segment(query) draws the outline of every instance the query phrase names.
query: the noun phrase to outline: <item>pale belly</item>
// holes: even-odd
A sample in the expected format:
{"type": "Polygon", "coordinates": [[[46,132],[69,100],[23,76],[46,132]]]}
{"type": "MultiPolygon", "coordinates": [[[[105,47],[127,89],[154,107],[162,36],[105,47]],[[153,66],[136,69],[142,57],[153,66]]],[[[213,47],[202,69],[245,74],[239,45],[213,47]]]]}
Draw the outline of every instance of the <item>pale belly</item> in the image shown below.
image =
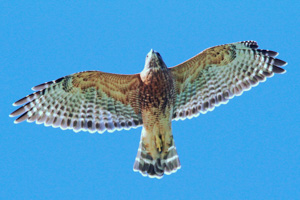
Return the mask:
{"type": "Polygon", "coordinates": [[[168,149],[173,143],[173,138],[171,126],[172,118],[172,109],[167,109],[163,112],[160,110],[156,108],[152,108],[148,110],[144,110],[142,113],[144,126],[143,127],[141,139],[142,139],[143,144],[148,152],[153,158],[164,157],[168,151],[168,149]]]}

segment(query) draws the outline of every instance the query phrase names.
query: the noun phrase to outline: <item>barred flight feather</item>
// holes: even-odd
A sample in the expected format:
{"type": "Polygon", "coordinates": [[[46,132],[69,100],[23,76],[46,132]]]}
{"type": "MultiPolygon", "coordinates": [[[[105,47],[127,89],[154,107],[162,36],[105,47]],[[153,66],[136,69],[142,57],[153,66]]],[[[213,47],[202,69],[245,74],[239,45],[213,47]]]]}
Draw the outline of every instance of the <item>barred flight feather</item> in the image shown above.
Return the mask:
{"type": "MultiPolygon", "coordinates": [[[[121,76],[94,71],[90,71],[86,72],[82,72],[61,78],[54,81],[47,82],[34,87],[32,89],[37,91],[19,100],[12,105],[18,106],[25,104],[15,111],[10,114],[11,118],[20,115],[15,121],[16,124],[26,120],[31,123],[35,121],[38,125],[44,123],[45,126],[59,127],[64,130],[67,129],[72,129],[76,132],[81,131],[88,131],[92,133],[97,132],[102,133],[106,130],[109,132],[116,130],[135,128],[142,125],[141,113],[136,111],[136,107],[132,106],[130,102],[121,102],[122,100],[117,100],[121,93],[122,92],[118,92],[118,88],[114,89],[117,91],[118,97],[114,96],[114,93],[107,94],[100,88],[96,89],[95,85],[87,88],[75,87],[73,86],[73,82],[80,81],[78,77],[90,76],[94,76],[94,73],[99,76],[98,81],[101,82],[101,75],[116,77],[120,79],[124,78],[131,79],[137,78],[137,75],[131,77],[121,76]]],[[[132,94],[132,98],[133,102],[138,97],[136,93],[137,85],[129,90],[124,90],[126,94],[132,94]]],[[[123,89],[121,85],[119,89],[123,89]]],[[[122,99],[127,99],[123,97],[122,99]]]]}
{"type": "Polygon", "coordinates": [[[175,67],[171,68],[171,70],[175,78],[178,91],[174,108],[173,117],[174,120],[196,117],[201,113],[204,114],[208,111],[212,111],[216,107],[222,104],[226,104],[228,100],[243,93],[243,91],[248,91],[253,87],[257,86],[259,82],[264,82],[266,78],[271,77],[276,73],[283,73],[286,71],[280,67],[287,64],[285,61],[275,58],[278,54],[277,52],[268,50],[258,49],[257,43],[253,41],[245,41],[247,42],[242,42],[218,46],[207,49],[191,59],[175,67]],[[216,52],[224,57],[222,61],[212,59],[207,55],[215,54],[216,52]],[[182,77],[189,77],[182,80],[182,77]],[[223,62],[228,60],[231,62],[223,62]]]}

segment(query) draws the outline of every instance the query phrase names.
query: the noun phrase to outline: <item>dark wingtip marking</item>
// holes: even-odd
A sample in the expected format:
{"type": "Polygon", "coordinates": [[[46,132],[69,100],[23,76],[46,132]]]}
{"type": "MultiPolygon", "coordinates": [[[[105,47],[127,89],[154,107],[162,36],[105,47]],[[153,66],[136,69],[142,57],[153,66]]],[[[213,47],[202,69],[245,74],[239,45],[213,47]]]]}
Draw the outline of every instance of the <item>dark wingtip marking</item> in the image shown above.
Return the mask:
{"type": "Polygon", "coordinates": [[[49,85],[53,85],[52,84],[61,82],[64,78],[65,77],[62,77],[53,81],[51,81],[44,83],[38,85],[31,88],[32,90],[37,91],[44,89],[49,85]]]}
{"type": "Polygon", "coordinates": [[[254,49],[258,48],[258,45],[256,44],[252,44],[248,46],[251,48],[255,48],[254,49]]]}
{"type": "Polygon", "coordinates": [[[272,57],[275,57],[279,55],[279,53],[274,51],[269,50],[257,49],[257,51],[262,53],[264,55],[272,57]]]}
{"type": "Polygon", "coordinates": [[[268,56],[275,57],[279,55],[279,53],[274,51],[268,50],[267,53],[268,56]]]}
{"type": "Polygon", "coordinates": [[[16,110],[9,115],[10,117],[14,117],[18,115],[22,114],[26,111],[24,107],[20,107],[20,108],[16,110]]]}
{"type": "Polygon", "coordinates": [[[256,41],[245,41],[241,42],[241,43],[248,47],[256,49],[257,47],[258,49],[258,45],[256,41]]]}
{"type": "Polygon", "coordinates": [[[38,97],[41,93],[40,91],[36,92],[35,92],[31,94],[26,96],[19,100],[14,103],[13,102],[13,106],[18,106],[28,102],[32,101],[38,97]]]}
{"type": "Polygon", "coordinates": [[[13,102],[13,106],[18,106],[28,102],[28,101],[27,97],[28,99],[30,95],[29,95],[25,97],[23,97],[23,98],[19,100],[14,103],[13,102]]]}
{"type": "Polygon", "coordinates": [[[273,70],[271,70],[275,73],[277,73],[281,74],[286,72],[287,71],[282,68],[278,67],[274,65],[273,68],[273,70]]]}
{"type": "Polygon", "coordinates": [[[52,84],[54,81],[48,81],[50,82],[43,83],[33,87],[31,89],[35,91],[39,91],[46,88],[47,86],[52,84]]]}
{"type": "Polygon", "coordinates": [[[23,114],[14,121],[15,124],[20,123],[28,119],[28,117],[27,112],[23,114]]]}
{"type": "Polygon", "coordinates": [[[39,85],[38,85],[31,88],[31,90],[36,91],[37,91],[41,90],[45,88],[46,83],[44,83],[39,85]]]}
{"type": "Polygon", "coordinates": [[[283,66],[287,65],[287,62],[284,61],[279,59],[274,59],[274,61],[273,65],[279,66],[283,66]]]}

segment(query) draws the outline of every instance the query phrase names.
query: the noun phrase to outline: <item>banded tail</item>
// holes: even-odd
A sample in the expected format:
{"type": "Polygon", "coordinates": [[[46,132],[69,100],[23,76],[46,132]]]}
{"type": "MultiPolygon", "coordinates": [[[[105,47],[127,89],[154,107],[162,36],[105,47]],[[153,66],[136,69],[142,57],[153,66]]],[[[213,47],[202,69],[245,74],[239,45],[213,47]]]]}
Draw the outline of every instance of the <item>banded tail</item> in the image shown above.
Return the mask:
{"type": "Polygon", "coordinates": [[[170,175],[168,174],[175,173],[178,169],[182,168],[181,167],[179,159],[174,142],[173,138],[171,138],[172,142],[171,143],[166,151],[162,151],[161,153],[157,152],[157,154],[153,156],[153,154],[151,155],[147,149],[147,147],[143,142],[142,137],[141,139],[137,155],[135,161],[133,169],[135,172],[139,172],[144,176],[148,176],[151,178],[158,178],[158,179],[162,178],[164,174],[170,175]]]}

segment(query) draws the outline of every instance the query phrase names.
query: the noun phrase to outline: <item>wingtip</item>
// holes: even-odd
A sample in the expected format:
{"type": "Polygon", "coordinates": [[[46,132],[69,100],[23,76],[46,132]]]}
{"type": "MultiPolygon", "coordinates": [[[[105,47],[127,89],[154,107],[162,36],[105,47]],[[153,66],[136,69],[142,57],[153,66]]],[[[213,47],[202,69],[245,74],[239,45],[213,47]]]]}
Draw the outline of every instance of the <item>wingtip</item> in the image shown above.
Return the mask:
{"type": "Polygon", "coordinates": [[[284,68],[280,74],[285,74],[286,72],[286,70],[284,68]]]}
{"type": "Polygon", "coordinates": [[[283,74],[287,71],[286,70],[282,68],[275,65],[273,65],[273,71],[274,73],[283,74]]]}
{"type": "Polygon", "coordinates": [[[274,59],[274,63],[273,64],[280,67],[282,66],[286,66],[287,64],[288,63],[280,59],[275,58],[277,59],[274,59]]]}
{"type": "Polygon", "coordinates": [[[269,50],[269,52],[271,52],[275,54],[273,55],[271,56],[273,57],[277,57],[279,54],[279,52],[277,52],[269,50]]]}

